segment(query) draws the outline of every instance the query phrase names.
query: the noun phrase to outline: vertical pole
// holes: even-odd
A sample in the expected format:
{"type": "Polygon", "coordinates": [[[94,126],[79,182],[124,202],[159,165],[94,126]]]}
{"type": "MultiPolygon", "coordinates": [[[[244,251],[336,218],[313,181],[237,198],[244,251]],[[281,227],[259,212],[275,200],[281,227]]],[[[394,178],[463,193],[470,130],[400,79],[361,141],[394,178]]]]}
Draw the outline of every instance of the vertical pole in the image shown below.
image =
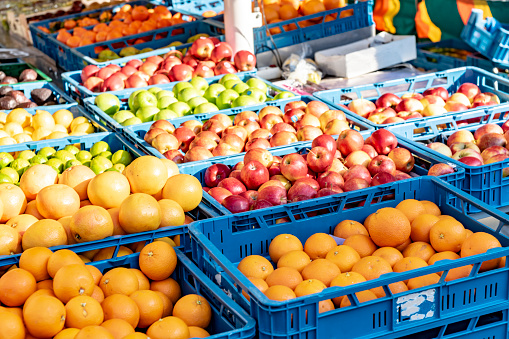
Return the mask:
{"type": "Polygon", "coordinates": [[[224,13],[225,30],[226,30],[225,34],[226,42],[231,45],[234,54],[238,51],[243,50],[247,50],[254,53],[253,25],[254,21],[251,6],[251,0],[224,0],[225,14],[224,13]]]}

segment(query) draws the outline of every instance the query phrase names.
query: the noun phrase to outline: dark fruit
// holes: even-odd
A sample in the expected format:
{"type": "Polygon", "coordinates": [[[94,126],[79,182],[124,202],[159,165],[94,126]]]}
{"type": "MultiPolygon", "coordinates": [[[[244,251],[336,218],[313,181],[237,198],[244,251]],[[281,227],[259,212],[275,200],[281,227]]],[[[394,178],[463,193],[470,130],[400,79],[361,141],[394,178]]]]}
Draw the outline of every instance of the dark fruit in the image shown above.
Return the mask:
{"type": "Polygon", "coordinates": [[[16,108],[16,107],[18,104],[15,99],[9,96],[4,96],[6,97],[0,98],[0,109],[5,110],[10,110],[16,108]]]}
{"type": "Polygon", "coordinates": [[[10,92],[6,95],[15,99],[18,104],[25,103],[25,102],[29,102],[31,101],[27,98],[26,97],[22,91],[15,90],[10,92]]]}
{"type": "Polygon", "coordinates": [[[25,103],[20,103],[20,104],[15,107],[17,108],[34,108],[38,106],[36,103],[32,102],[23,102],[25,103]]]}
{"type": "Polygon", "coordinates": [[[44,105],[46,102],[54,100],[54,96],[52,91],[50,89],[44,88],[39,88],[31,91],[31,97],[33,101],[39,105],[44,105]]]}
{"type": "Polygon", "coordinates": [[[35,81],[37,78],[37,73],[32,69],[26,69],[22,71],[18,79],[21,82],[35,81]]]}
{"type": "Polygon", "coordinates": [[[7,95],[9,92],[13,91],[13,88],[9,86],[4,86],[0,87],[0,97],[7,95]]]}
{"type": "Polygon", "coordinates": [[[6,76],[6,78],[5,76],[1,82],[1,84],[14,84],[18,83],[18,80],[15,78],[10,76],[6,76]]]}

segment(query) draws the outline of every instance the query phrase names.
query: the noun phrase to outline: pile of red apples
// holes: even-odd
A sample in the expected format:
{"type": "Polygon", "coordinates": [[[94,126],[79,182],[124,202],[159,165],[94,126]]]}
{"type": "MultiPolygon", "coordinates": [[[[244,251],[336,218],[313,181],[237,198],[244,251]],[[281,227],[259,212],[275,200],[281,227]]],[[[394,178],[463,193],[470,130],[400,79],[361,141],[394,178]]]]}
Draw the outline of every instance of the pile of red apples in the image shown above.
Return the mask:
{"type": "Polygon", "coordinates": [[[207,78],[219,75],[253,70],[256,65],[256,56],[250,52],[245,50],[238,51],[234,56],[231,46],[225,42],[221,42],[216,38],[209,38],[201,37],[194,42],[184,57],[180,51],[171,51],[163,56],[151,56],[142,61],[138,59],[131,60],[122,67],[113,64],[100,68],[95,65],[88,65],[82,70],[81,77],[83,86],[93,92],[119,91],[128,88],[140,88],[152,85],[158,85],[178,81],[187,81],[196,76],[207,78]]]}
{"type": "Polygon", "coordinates": [[[222,114],[216,114],[203,124],[196,120],[190,120],[183,123],[177,128],[165,120],[159,120],[153,123],[150,128],[144,136],[144,140],[155,148],[167,158],[177,163],[203,160],[217,156],[225,156],[248,151],[255,148],[266,149],[274,147],[287,145],[301,141],[310,141],[324,134],[329,135],[337,135],[346,130],[350,130],[350,126],[344,113],[339,110],[330,110],[327,105],[319,101],[311,101],[307,103],[299,100],[287,103],[284,108],[284,112],[276,106],[266,106],[257,113],[250,111],[244,111],[236,115],[233,120],[228,115],[222,114]]]}
{"type": "MultiPolygon", "coordinates": [[[[455,132],[448,137],[446,143],[436,142],[429,143],[427,147],[446,156],[456,160],[468,166],[479,166],[499,162],[509,158],[509,150],[507,149],[509,137],[509,120],[500,126],[496,124],[490,123],[481,126],[473,133],[467,130],[460,130],[455,132]]],[[[509,167],[503,170],[503,177],[509,176],[509,167]]]]}
{"type": "Polygon", "coordinates": [[[458,112],[481,106],[495,105],[500,104],[500,100],[497,95],[488,92],[482,93],[477,85],[470,83],[464,83],[458,89],[456,93],[449,95],[448,91],[443,87],[437,87],[426,89],[422,94],[418,93],[406,93],[400,97],[392,93],[386,93],[382,95],[374,102],[361,98],[353,100],[348,104],[347,109],[362,117],[367,119],[376,124],[385,124],[398,123],[407,120],[441,115],[450,112],[458,112]]]}
{"type": "Polygon", "coordinates": [[[255,148],[248,151],[242,161],[232,167],[219,163],[208,167],[204,174],[204,190],[231,212],[238,213],[254,209],[258,209],[351,191],[411,178],[408,173],[412,171],[415,161],[414,157],[408,149],[398,147],[398,141],[394,134],[387,130],[381,129],[376,131],[365,140],[360,133],[354,130],[342,131],[336,141],[331,135],[322,135],[314,139],[310,148],[306,154],[293,153],[282,156],[273,156],[267,149],[255,148]]]}

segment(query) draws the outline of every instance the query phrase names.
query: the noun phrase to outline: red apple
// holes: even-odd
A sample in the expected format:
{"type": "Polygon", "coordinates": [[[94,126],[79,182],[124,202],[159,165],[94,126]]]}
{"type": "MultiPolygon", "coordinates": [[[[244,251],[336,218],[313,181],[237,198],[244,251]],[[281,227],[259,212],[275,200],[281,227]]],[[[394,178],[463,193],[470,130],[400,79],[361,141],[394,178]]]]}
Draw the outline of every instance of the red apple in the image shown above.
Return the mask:
{"type": "Polygon", "coordinates": [[[376,109],[376,107],[374,103],[368,100],[360,98],[361,99],[356,99],[352,101],[348,104],[348,109],[351,111],[364,118],[368,118],[367,117],[370,113],[376,109]]]}
{"type": "Polygon", "coordinates": [[[447,101],[444,107],[448,112],[455,112],[464,111],[469,109],[470,108],[462,103],[451,101],[447,101]]]}
{"type": "Polygon", "coordinates": [[[350,153],[345,159],[344,164],[349,168],[356,165],[361,165],[365,167],[367,167],[371,161],[372,159],[366,152],[359,150],[360,151],[355,151],[350,153]]]}
{"type": "Polygon", "coordinates": [[[313,140],[319,136],[323,134],[323,133],[320,128],[308,125],[303,127],[298,130],[296,135],[299,142],[300,141],[308,141],[313,140]]]}
{"type": "Polygon", "coordinates": [[[507,141],[504,135],[496,133],[486,133],[478,140],[477,145],[478,145],[480,150],[482,151],[492,146],[500,146],[505,147],[507,143],[507,141]]]}
{"type": "Polygon", "coordinates": [[[158,120],[151,124],[150,129],[157,128],[161,129],[171,134],[173,134],[175,130],[175,129],[174,125],[170,122],[166,120],[158,120]]]}
{"type": "Polygon", "coordinates": [[[241,126],[228,126],[223,132],[223,136],[229,134],[234,134],[238,136],[245,144],[246,140],[247,142],[248,134],[245,128],[241,126]]]}
{"type": "Polygon", "coordinates": [[[246,131],[248,135],[248,137],[255,131],[258,129],[260,129],[260,126],[258,122],[249,120],[245,119],[247,120],[243,120],[238,123],[237,126],[243,127],[246,131]]]}
{"type": "Polygon", "coordinates": [[[245,198],[241,196],[237,195],[230,195],[232,196],[228,196],[222,201],[221,205],[228,209],[231,213],[240,213],[248,211],[250,206],[249,205],[249,201],[245,198]]]}
{"type": "Polygon", "coordinates": [[[263,149],[267,149],[271,147],[271,146],[268,140],[263,138],[256,138],[247,142],[245,146],[245,150],[248,151],[258,148],[263,149]]]}
{"type": "Polygon", "coordinates": [[[256,56],[252,53],[248,51],[244,50],[240,50],[242,51],[239,51],[235,54],[234,59],[235,66],[238,70],[243,72],[248,71],[255,69],[256,65],[256,56]]]}
{"type": "Polygon", "coordinates": [[[445,101],[439,96],[431,95],[427,95],[422,99],[420,101],[425,109],[428,105],[434,104],[432,105],[437,105],[441,107],[444,107],[445,105],[445,101]]]}
{"type": "Polygon", "coordinates": [[[244,142],[240,137],[235,134],[223,134],[221,139],[218,145],[224,144],[228,144],[230,146],[238,153],[242,152],[244,148],[244,142]]]}
{"type": "Polygon", "coordinates": [[[267,168],[269,168],[273,163],[273,156],[270,152],[265,149],[257,148],[256,148],[249,150],[244,156],[244,163],[246,164],[252,161],[256,161],[260,163],[267,168]]]}
{"type": "Polygon", "coordinates": [[[170,134],[166,133],[161,133],[154,137],[152,141],[151,145],[155,148],[162,154],[169,150],[178,150],[179,146],[179,143],[176,137],[170,134]]]}
{"type": "Polygon", "coordinates": [[[260,127],[266,129],[270,131],[273,126],[279,123],[282,123],[283,121],[282,117],[274,114],[268,114],[262,117],[260,121],[260,127]]]}
{"type": "Polygon", "coordinates": [[[236,170],[233,170],[230,174],[229,178],[233,178],[239,181],[243,180],[241,178],[241,170],[239,169],[236,170]]]}
{"type": "Polygon", "coordinates": [[[147,80],[143,79],[139,74],[135,73],[130,76],[129,77],[125,82],[128,88],[135,88],[146,87],[149,85],[148,84],[147,80]]]}
{"type": "Polygon", "coordinates": [[[184,159],[185,162],[190,162],[194,161],[205,160],[213,157],[213,154],[206,148],[201,146],[197,146],[189,150],[189,151],[185,153],[184,159]]]}
{"type": "Polygon", "coordinates": [[[258,199],[258,191],[252,190],[247,190],[249,191],[244,192],[238,195],[247,199],[249,203],[250,209],[258,199]]]}
{"type": "Polygon", "coordinates": [[[300,184],[295,184],[288,190],[287,197],[288,201],[294,202],[295,200],[298,196],[302,196],[308,198],[304,200],[311,199],[315,197],[316,197],[317,191],[309,185],[304,183],[298,183],[300,184]]]}
{"type": "Polygon", "coordinates": [[[152,128],[147,131],[144,136],[144,141],[151,145],[154,138],[158,135],[162,133],[167,133],[167,132],[161,129],[157,128],[152,128]]]}
{"type": "Polygon", "coordinates": [[[229,61],[231,61],[231,59],[233,55],[233,51],[231,47],[228,43],[224,42],[220,42],[214,46],[214,48],[211,53],[210,58],[213,62],[217,63],[224,60],[229,61]]]}
{"type": "Polygon", "coordinates": [[[385,155],[389,154],[391,150],[398,146],[398,142],[396,136],[391,132],[385,129],[379,129],[374,132],[370,137],[370,142],[371,144],[379,155],[385,155]]]}
{"type": "Polygon", "coordinates": [[[294,143],[299,141],[297,138],[296,134],[289,132],[285,131],[283,131],[277,133],[270,138],[270,143],[271,147],[283,146],[286,145],[294,143]]]}
{"type": "Polygon", "coordinates": [[[261,109],[258,114],[258,117],[260,120],[265,116],[269,114],[272,114],[280,117],[283,118],[284,114],[278,107],[269,105],[270,106],[266,106],[261,109]]]}
{"type": "Polygon", "coordinates": [[[80,76],[81,78],[82,83],[85,83],[87,79],[93,76],[96,76],[100,69],[98,66],[94,65],[88,65],[83,68],[83,69],[80,76]]]}
{"type": "Polygon", "coordinates": [[[304,101],[300,100],[298,101],[293,101],[286,104],[284,108],[284,110],[285,114],[288,110],[293,109],[298,109],[305,110],[307,105],[304,101]]]}
{"type": "Polygon", "coordinates": [[[255,160],[246,163],[245,164],[241,171],[241,178],[244,183],[248,189],[256,189],[260,186],[265,182],[269,180],[269,172],[266,166],[255,160]]]}
{"type": "Polygon", "coordinates": [[[331,171],[344,175],[348,169],[339,159],[335,158],[332,163],[326,170],[327,171],[331,171]]]}
{"type": "Polygon", "coordinates": [[[250,140],[258,138],[263,138],[268,140],[271,139],[272,136],[269,130],[262,128],[258,128],[260,129],[255,130],[248,136],[248,140],[250,140]]]}
{"type": "Polygon", "coordinates": [[[232,73],[236,73],[237,71],[231,62],[227,61],[221,61],[215,66],[214,71],[215,75],[219,75],[232,73]]]}
{"type": "Polygon", "coordinates": [[[202,137],[196,136],[189,146],[190,151],[192,148],[199,147],[203,147],[212,152],[213,149],[218,145],[213,139],[205,137],[202,137]]]}
{"type": "Polygon", "coordinates": [[[380,172],[373,176],[371,183],[371,186],[383,185],[384,184],[390,183],[396,181],[395,177],[390,173],[386,172],[380,172]]]}
{"type": "Polygon", "coordinates": [[[137,59],[131,59],[133,60],[129,60],[126,64],[126,66],[130,66],[135,68],[138,69],[139,69],[139,67],[144,63],[141,60],[137,59]]]}
{"type": "Polygon", "coordinates": [[[273,206],[269,201],[261,199],[261,200],[259,199],[253,204],[252,209],[252,210],[256,210],[266,208],[272,207],[273,206]]]}
{"type": "Polygon", "coordinates": [[[114,74],[109,77],[103,82],[101,91],[103,92],[110,91],[119,91],[124,89],[125,88],[125,84],[123,79],[120,75],[114,74]]]}
{"type": "Polygon", "coordinates": [[[409,150],[404,148],[399,147],[392,150],[388,155],[388,156],[395,164],[397,170],[407,173],[411,172],[414,166],[415,162],[414,157],[409,150]]]}
{"type": "Polygon", "coordinates": [[[100,78],[95,76],[90,76],[92,77],[87,78],[83,84],[84,87],[93,92],[100,92],[103,86],[104,80],[100,78]]]}
{"type": "Polygon", "coordinates": [[[377,156],[378,154],[374,148],[373,146],[365,144],[361,149],[363,151],[368,154],[368,155],[371,159],[377,156]]]}
{"type": "Polygon", "coordinates": [[[284,122],[281,122],[276,124],[270,129],[270,131],[273,135],[274,134],[281,131],[287,131],[292,133],[296,133],[297,131],[289,124],[284,122]]]}
{"type": "Polygon", "coordinates": [[[224,188],[217,187],[213,187],[212,189],[211,187],[207,193],[210,195],[217,201],[221,204],[225,198],[232,195],[232,193],[226,189],[224,188]]]}
{"type": "Polygon", "coordinates": [[[442,98],[445,102],[449,98],[449,94],[447,90],[443,87],[433,87],[425,90],[423,93],[424,96],[431,95],[438,96],[442,98]]]}
{"type": "Polygon", "coordinates": [[[460,142],[456,142],[449,146],[453,156],[456,152],[468,148],[470,148],[474,150],[479,153],[481,152],[481,151],[477,145],[473,142],[466,143],[460,142]]]}
{"type": "Polygon", "coordinates": [[[457,142],[461,142],[466,143],[475,142],[475,140],[474,136],[470,131],[464,130],[459,130],[450,135],[447,140],[447,146],[451,147],[450,146],[454,143],[457,142]]]}
{"type": "Polygon", "coordinates": [[[506,133],[509,129],[509,120],[508,120],[504,122],[501,126],[504,133],[506,133]]]}
{"type": "Polygon", "coordinates": [[[240,180],[233,178],[231,176],[222,180],[218,183],[217,187],[222,187],[230,191],[232,194],[237,195],[241,193],[246,191],[246,187],[245,186],[240,180]]]}
{"type": "Polygon", "coordinates": [[[461,93],[465,95],[469,99],[470,103],[472,103],[476,95],[480,94],[481,92],[478,86],[472,83],[464,83],[458,88],[457,93],[461,93]]]}
{"type": "Polygon", "coordinates": [[[457,160],[460,162],[468,166],[482,166],[484,162],[475,157],[466,156],[459,159],[457,160]]]}
{"type": "Polygon", "coordinates": [[[394,178],[396,181],[409,179],[413,178],[407,173],[406,173],[396,170],[394,176],[394,178]]]}
{"type": "Polygon", "coordinates": [[[375,104],[377,108],[390,107],[395,107],[402,99],[394,94],[392,93],[386,93],[382,95],[376,100],[375,104]]]}
{"type": "Polygon", "coordinates": [[[427,145],[427,147],[431,149],[448,157],[452,157],[452,152],[450,148],[446,145],[442,143],[438,142],[434,142],[427,145]]]}
{"type": "Polygon", "coordinates": [[[170,82],[169,78],[165,75],[161,74],[154,74],[149,80],[148,84],[150,85],[163,84],[170,83],[170,82]]]}
{"type": "Polygon", "coordinates": [[[370,173],[367,168],[361,165],[355,165],[348,169],[348,170],[344,175],[343,173],[343,178],[345,182],[354,178],[360,178],[364,180],[369,184],[370,184],[372,178],[370,173]]]}
{"type": "Polygon", "coordinates": [[[271,205],[275,206],[287,203],[287,193],[286,189],[278,185],[272,185],[264,188],[258,191],[259,192],[258,197],[258,201],[263,200],[268,201],[271,205]]]}
{"type": "Polygon", "coordinates": [[[212,52],[214,48],[214,44],[212,40],[208,38],[204,37],[200,37],[195,41],[193,43],[189,50],[190,55],[200,60],[203,60],[210,59],[212,52]]]}
{"type": "Polygon", "coordinates": [[[337,148],[343,156],[348,156],[351,152],[361,150],[364,144],[364,139],[362,135],[358,131],[350,129],[350,130],[342,131],[337,140],[337,148]]]}
{"type": "Polygon", "coordinates": [[[395,108],[397,112],[405,111],[414,112],[421,112],[424,108],[423,104],[418,100],[415,98],[406,98],[401,101],[395,108]]]}
{"type": "Polygon", "coordinates": [[[211,68],[207,65],[200,62],[195,68],[192,75],[194,77],[199,76],[203,78],[207,78],[215,76],[215,74],[212,68],[211,68]]]}
{"type": "Polygon", "coordinates": [[[468,148],[461,150],[452,155],[452,159],[458,160],[464,157],[475,157],[479,159],[482,163],[483,159],[482,156],[476,151],[472,149],[468,148]]]}
{"type": "Polygon", "coordinates": [[[433,176],[439,176],[447,174],[454,173],[454,168],[451,166],[447,164],[441,163],[437,164],[436,164],[431,167],[428,172],[428,175],[433,176]]]}
{"type": "Polygon", "coordinates": [[[402,111],[397,113],[397,117],[401,118],[405,120],[421,118],[424,116],[420,113],[418,112],[414,112],[402,111]]]}
{"type": "Polygon", "coordinates": [[[409,92],[404,94],[400,97],[403,99],[413,98],[420,101],[423,97],[423,95],[419,93],[413,92],[409,92]]]}
{"type": "Polygon", "coordinates": [[[509,151],[505,148],[501,146],[491,146],[482,151],[481,155],[483,159],[484,162],[486,163],[487,160],[497,155],[509,155],[509,151]]]}
{"type": "Polygon", "coordinates": [[[206,169],[204,176],[204,181],[207,186],[213,188],[211,187],[216,187],[219,183],[221,181],[229,176],[231,172],[231,170],[227,165],[221,164],[214,164],[206,169]]]}
{"type": "Polygon", "coordinates": [[[321,127],[320,126],[320,120],[314,115],[310,113],[305,113],[301,118],[301,119],[294,123],[295,128],[299,129],[305,126],[321,127]]]}
{"type": "Polygon", "coordinates": [[[337,150],[337,145],[336,141],[332,136],[323,134],[319,136],[312,141],[312,147],[316,147],[319,146],[326,148],[333,156],[337,150]]]}
{"type": "Polygon", "coordinates": [[[180,152],[177,150],[170,150],[164,153],[163,152],[163,156],[168,159],[171,160],[177,164],[184,163],[184,155],[180,152]]]}
{"type": "Polygon", "coordinates": [[[287,111],[285,113],[283,117],[283,121],[287,123],[291,123],[293,124],[300,120],[305,114],[305,113],[302,109],[296,108],[294,109],[290,109],[287,111]]]}
{"type": "Polygon", "coordinates": [[[340,121],[348,123],[346,116],[344,112],[339,110],[326,110],[319,118],[320,126],[324,131],[326,128],[328,124],[334,121],[340,121]]]}
{"type": "Polygon", "coordinates": [[[319,175],[317,179],[317,181],[319,184],[320,188],[331,188],[335,186],[342,188],[344,184],[344,180],[342,176],[338,173],[330,171],[326,172],[324,172],[319,175]]]}
{"type": "Polygon", "coordinates": [[[396,169],[396,166],[393,160],[387,156],[383,155],[378,155],[378,156],[372,159],[369,164],[367,168],[371,175],[373,176],[381,172],[387,172],[391,174],[393,174],[396,169]]]}
{"type": "Polygon", "coordinates": [[[485,134],[490,133],[504,134],[503,128],[498,125],[493,123],[489,123],[484,125],[483,125],[477,129],[474,133],[474,136],[475,140],[479,141],[481,137],[485,134]]]}
{"type": "MultiPolygon", "coordinates": [[[[291,188],[292,184],[290,181],[281,174],[279,172],[279,174],[271,176],[269,182],[276,180],[280,182],[281,182],[282,186],[283,187],[287,190],[289,190],[291,188]]],[[[278,163],[277,165],[279,165],[278,163]]]]}
{"type": "Polygon", "coordinates": [[[315,101],[310,101],[307,105],[305,111],[306,114],[311,114],[318,118],[324,113],[329,110],[329,109],[328,105],[320,101],[313,100],[315,101]]]}
{"type": "Polygon", "coordinates": [[[187,55],[182,59],[182,63],[192,67],[193,69],[197,66],[200,61],[200,60],[196,58],[191,55],[187,55]]]}
{"type": "Polygon", "coordinates": [[[275,162],[268,168],[269,170],[269,174],[271,177],[276,175],[280,175],[281,174],[280,163],[275,163],[275,162]]]}
{"type": "Polygon", "coordinates": [[[168,58],[164,60],[164,61],[160,66],[160,70],[170,71],[175,65],[179,65],[182,64],[182,60],[174,56],[172,56],[168,58]]]}
{"type": "Polygon", "coordinates": [[[475,96],[473,100],[473,104],[477,103],[477,102],[485,104],[491,103],[492,102],[494,104],[500,104],[500,100],[498,96],[492,93],[488,92],[484,93],[480,93],[475,96]]]}
{"type": "MultiPolygon", "coordinates": [[[[508,160],[508,156],[506,155],[499,154],[488,159],[487,162],[485,162],[486,165],[498,162],[506,161],[507,158],[508,160]]],[[[502,175],[505,179],[505,177],[509,176],[509,167],[507,167],[502,169],[502,175]]]]}
{"type": "Polygon", "coordinates": [[[300,154],[294,153],[290,153],[292,154],[285,155],[282,162],[280,166],[281,168],[281,172],[288,180],[293,181],[306,177],[308,170],[307,164],[304,158],[300,154]]]}
{"type": "Polygon", "coordinates": [[[103,67],[94,75],[104,80],[108,79],[108,78],[116,72],[114,69],[107,67],[103,67]]]}
{"type": "Polygon", "coordinates": [[[362,189],[369,187],[369,183],[365,180],[360,178],[353,178],[346,181],[345,182],[343,189],[346,192],[362,189]]]}
{"type": "Polygon", "coordinates": [[[172,82],[177,81],[187,81],[191,79],[194,70],[191,66],[183,64],[179,64],[181,65],[177,65],[173,66],[169,72],[169,77],[172,82]]]}
{"type": "Polygon", "coordinates": [[[320,189],[317,193],[317,198],[327,196],[328,196],[337,194],[345,192],[340,188],[335,186],[331,188],[326,188],[320,189]]]}

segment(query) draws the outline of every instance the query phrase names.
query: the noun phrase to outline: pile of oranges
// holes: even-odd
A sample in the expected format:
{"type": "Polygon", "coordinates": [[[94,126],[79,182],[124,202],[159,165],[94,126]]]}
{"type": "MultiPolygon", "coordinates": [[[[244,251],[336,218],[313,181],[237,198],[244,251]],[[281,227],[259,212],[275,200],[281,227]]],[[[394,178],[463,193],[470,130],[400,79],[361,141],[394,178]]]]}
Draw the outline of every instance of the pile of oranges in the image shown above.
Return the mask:
{"type": "MultiPolygon", "coordinates": [[[[180,13],[172,15],[166,6],[157,6],[153,9],[149,9],[144,6],[138,6],[124,5],[112,18],[109,23],[90,22],[97,19],[89,19],[90,25],[95,25],[90,31],[80,26],[73,27],[72,34],[65,28],[58,31],[57,40],[72,48],[79,47],[95,43],[116,39],[127,36],[145,32],[186,22],[180,13]]],[[[146,42],[146,39],[137,39],[134,44],[146,42]]],[[[65,27],[71,27],[72,25],[68,23],[65,27]]]]}
{"type": "MultiPolygon", "coordinates": [[[[172,161],[151,156],[142,156],[131,162],[122,173],[115,171],[106,171],[97,175],[88,167],[81,165],[70,167],[59,175],[51,166],[40,164],[30,167],[21,177],[19,186],[7,183],[0,184],[0,255],[7,255],[20,252],[35,247],[49,247],[100,240],[108,236],[128,234],[155,230],[161,227],[179,226],[193,221],[185,213],[197,207],[202,197],[202,185],[193,175],[179,174],[177,165],[172,161]]],[[[107,253],[111,257],[111,252],[97,254],[103,259],[107,259],[107,253]]]]}
{"type": "MultiPolygon", "coordinates": [[[[263,1],[262,14],[267,24],[278,23],[287,20],[293,19],[318,13],[328,10],[332,10],[338,8],[346,7],[346,0],[260,0],[263,1]]],[[[326,22],[335,20],[338,14],[334,13],[324,17],[320,17],[312,19],[299,21],[299,26],[302,28],[308,27],[325,21],[326,22]]],[[[353,10],[346,10],[341,13],[340,17],[343,18],[353,15],[353,10]]],[[[268,29],[272,35],[279,34],[282,32],[279,27],[268,29]]],[[[294,24],[284,25],[285,31],[295,30],[297,28],[294,24]]]]}
{"type": "MultiPolygon", "coordinates": [[[[244,258],[238,265],[238,269],[259,289],[270,299],[284,301],[319,292],[328,287],[337,286],[347,286],[378,278],[385,273],[396,272],[403,272],[428,266],[445,259],[453,260],[483,253],[492,248],[501,247],[500,243],[493,235],[483,232],[473,233],[451,216],[441,214],[439,207],[432,202],[409,199],[401,201],[395,208],[383,208],[368,216],[363,224],[352,220],[343,220],[334,228],[334,236],[345,240],[340,246],[331,235],[324,233],[316,233],[310,236],[303,245],[297,237],[291,234],[282,234],[275,237],[269,245],[269,255],[276,268],[268,259],[259,255],[252,255],[244,258]]],[[[390,291],[394,294],[438,283],[443,272],[438,272],[394,283],[389,285],[390,291]]],[[[321,313],[340,307],[346,307],[351,305],[349,297],[339,296],[332,299],[320,301],[319,307],[321,313]]],[[[364,302],[385,296],[384,288],[379,287],[355,293],[360,302],[364,302]]],[[[468,265],[449,270],[444,281],[449,281],[466,277],[470,274],[473,265],[468,265]]],[[[505,257],[482,262],[479,272],[505,267],[505,257]]],[[[243,291],[244,296],[249,299],[248,295],[243,291]]]]}
{"type": "Polygon", "coordinates": [[[173,338],[208,337],[209,333],[204,329],[209,325],[212,315],[210,304],[204,297],[196,294],[181,295],[181,288],[176,280],[170,277],[177,265],[178,261],[175,251],[168,243],[156,241],[142,248],[139,257],[139,269],[120,267],[114,268],[104,273],[94,266],[86,265],[76,253],[66,249],[53,252],[47,248],[35,247],[23,253],[20,258],[19,267],[13,266],[0,279],[0,329],[0,339],[50,338],[61,339],[69,338],[122,339],[150,338],[155,339],[173,338]]]}

